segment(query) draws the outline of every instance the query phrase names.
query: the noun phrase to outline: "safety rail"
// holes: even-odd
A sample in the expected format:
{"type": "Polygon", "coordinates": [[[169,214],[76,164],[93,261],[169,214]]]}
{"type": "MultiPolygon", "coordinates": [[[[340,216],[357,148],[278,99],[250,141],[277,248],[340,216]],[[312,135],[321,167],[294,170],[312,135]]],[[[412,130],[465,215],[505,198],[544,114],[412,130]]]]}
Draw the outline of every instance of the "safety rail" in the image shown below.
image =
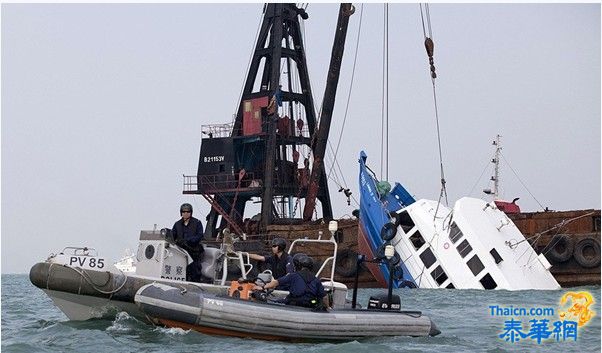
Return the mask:
{"type": "Polygon", "coordinates": [[[237,260],[239,263],[239,267],[241,270],[242,279],[246,280],[248,275],[253,270],[253,266],[250,262],[250,258],[248,252],[235,252],[235,256],[224,252],[224,256],[222,264],[222,277],[220,281],[220,285],[225,285],[227,279],[228,271],[228,260],[237,260]],[[244,257],[242,256],[246,257],[246,263],[244,257]]]}
{"type": "MultiPolygon", "coordinates": [[[[228,123],[224,124],[219,124],[201,125],[201,138],[220,138],[236,136],[244,136],[244,131],[241,127],[235,130],[232,123],[228,123]]],[[[287,132],[286,134],[279,130],[280,126],[277,121],[276,123],[277,131],[280,136],[291,137],[304,137],[308,138],[311,136],[308,125],[304,124],[301,129],[294,125],[288,125],[287,132]]],[[[264,134],[268,131],[267,127],[268,121],[261,123],[261,130],[263,132],[258,134],[264,134]]]]}
{"type": "Polygon", "coordinates": [[[332,244],[334,247],[333,252],[333,256],[326,258],[320,268],[316,271],[315,276],[319,278],[319,276],[325,268],[328,262],[331,261],[332,263],[331,271],[329,280],[331,284],[331,288],[333,286],[336,263],[336,256],[338,249],[338,245],[333,236],[329,239],[307,239],[303,238],[295,239],[291,244],[288,250],[289,254],[293,253],[294,244],[303,243],[332,244]]]}
{"type": "Polygon", "coordinates": [[[257,188],[261,187],[261,181],[254,178],[254,173],[245,173],[239,184],[239,175],[235,174],[221,174],[203,175],[189,176],[183,175],[183,189],[184,193],[206,193],[211,194],[217,192],[222,192],[229,189],[233,190],[238,189],[257,188]]]}
{"type": "Polygon", "coordinates": [[[78,256],[98,256],[98,252],[95,248],[83,247],[66,247],[58,254],[65,254],[66,250],[71,250],[71,255],[78,256]],[[90,255],[90,252],[93,252],[93,255],[90,255]]]}
{"type": "Polygon", "coordinates": [[[224,124],[215,124],[201,125],[201,135],[204,135],[210,138],[230,137],[232,133],[233,127],[233,123],[228,123],[224,124]]]}

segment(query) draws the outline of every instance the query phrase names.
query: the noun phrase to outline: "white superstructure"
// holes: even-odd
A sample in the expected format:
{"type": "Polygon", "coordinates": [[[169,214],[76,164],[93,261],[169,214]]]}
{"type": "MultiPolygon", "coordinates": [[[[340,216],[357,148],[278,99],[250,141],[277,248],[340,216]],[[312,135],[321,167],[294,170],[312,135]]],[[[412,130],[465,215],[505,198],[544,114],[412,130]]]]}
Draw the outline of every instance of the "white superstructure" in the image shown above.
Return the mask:
{"type": "Polygon", "coordinates": [[[525,289],[557,289],[561,287],[549,271],[551,266],[543,254],[537,255],[529,243],[506,214],[500,211],[493,202],[489,203],[480,199],[465,197],[457,201],[452,210],[434,201],[421,199],[397,212],[398,233],[391,242],[418,286],[422,288],[497,289],[518,290],[525,289]]]}

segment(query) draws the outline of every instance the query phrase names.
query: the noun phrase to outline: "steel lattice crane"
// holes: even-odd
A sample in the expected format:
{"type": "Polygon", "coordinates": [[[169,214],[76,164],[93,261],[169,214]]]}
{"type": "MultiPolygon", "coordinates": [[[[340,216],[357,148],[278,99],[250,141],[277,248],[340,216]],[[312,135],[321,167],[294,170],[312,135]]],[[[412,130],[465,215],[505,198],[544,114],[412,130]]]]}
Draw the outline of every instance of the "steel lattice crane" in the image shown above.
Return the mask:
{"type": "Polygon", "coordinates": [[[307,12],[293,4],[269,3],[264,6],[263,19],[234,122],[229,124],[203,126],[197,176],[184,176],[184,194],[201,194],[213,206],[207,218],[205,238],[215,237],[219,229],[227,227],[235,233],[262,233],[270,224],[296,224],[310,220],[315,210],[316,198],[320,201],[323,218],[327,220],[333,217],[331,204],[323,161],[337,87],[349,17],[353,12],[352,4],[341,4],[319,126],[308,73],[300,21],[308,19],[307,12]],[[261,204],[261,213],[249,219],[244,217],[245,206],[255,199],[261,204]],[[303,218],[295,217],[299,204],[304,201],[303,218]]]}

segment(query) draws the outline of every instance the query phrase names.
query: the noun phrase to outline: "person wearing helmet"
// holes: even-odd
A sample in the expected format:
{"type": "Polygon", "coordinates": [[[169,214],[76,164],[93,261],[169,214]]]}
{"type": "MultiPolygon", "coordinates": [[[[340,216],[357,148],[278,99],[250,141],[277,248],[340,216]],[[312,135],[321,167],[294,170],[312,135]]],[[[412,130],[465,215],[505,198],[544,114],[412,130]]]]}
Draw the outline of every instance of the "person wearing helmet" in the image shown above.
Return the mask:
{"type": "MultiPolygon", "coordinates": [[[[281,238],[276,238],[272,240],[271,245],[272,254],[266,256],[249,253],[249,258],[255,260],[264,262],[267,266],[267,269],[271,270],[273,278],[279,278],[289,273],[294,272],[293,259],[285,250],[287,244],[285,239],[281,238]]],[[[285,289],[287,288],[281,287],[277,289],[285,289]]]]}
{"type": "MultiPolygon", "coordinates": [[[[330,309],[330,304],[321,281],[313,274],[314,260],[305,254],[299,253],[293,257],[295,272],[288,274],[283,277],[273,280],[264,286],[263,289],[267,289],[276,288],[279,286],[289,286],[289,294],[284,301],[285,304],[320,309],[330,309]]],[[[261,289],[263,288],[258,286],[255,289],[261,289]]]]}
{"type": "Polygon", "coordinates": [[[201,241],[203,238],[203,227],[202,222],[192,216],[192,205],[185,203],[181,205],[180,210],[181,219],[176,222],[175,223],[172,230],[172,235],[175,243],[190,253],[193,262],[186,267],[187,277],[187,281],[200,282],[202,277],[201,273],[202,267],[201,260],[204,249],[201,241]]]}

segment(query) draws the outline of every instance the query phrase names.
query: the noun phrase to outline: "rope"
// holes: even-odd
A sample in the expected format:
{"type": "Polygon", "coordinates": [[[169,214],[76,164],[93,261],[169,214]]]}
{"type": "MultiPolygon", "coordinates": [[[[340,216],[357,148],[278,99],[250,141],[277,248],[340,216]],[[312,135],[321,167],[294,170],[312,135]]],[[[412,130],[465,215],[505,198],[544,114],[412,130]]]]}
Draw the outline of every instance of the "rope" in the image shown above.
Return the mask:
{"type": "MultiPolygon", "coordinates": [[[[552,240],[548,243],[546,252],[542,252],[544,255],[549,252],[553,248],[554,248],[561,238],[558,235],[563,227],[568,223],[565,219],[558,224],[551,228],[541,233],[537,233],[532,237],[526,238],[515,244],[517,247],[521,242],[527,241],[536,236],[537,236],[533,243],[536,244],[541,236],[546,233],[556,228],[556,233],[552,236],[552,240]]],[[[530,249],[528,246],[523,252],[517,259],[517,263],[530,249]]],[[[530,253],[530,254],[525,264],[525,267],[531,261],[532,255],[536,252],[534,251],[530,253]]],[[[530,241],[529,244],[533,244],[530,241]]]]}
{"type": "Polygon", "coordinates": [[[525,189],[537,203],[538,203],[542,210],[545,210],[545,207],[540,203],[526,186],[515,171],[510,164],[506,159],[504,155],[503,155],[500,150],[500,154],[506,163],[522,185],[525,189]]]}
{"type": "MultiPolygon", "coordinates": [[[[590,216],[594,214],[596,212],[589,212],[589,213],[579,216],[566,220],[564,220],[550,228],[542,232],[538,233],[535,234],[522,240],[515,245],[517,245],[525,241],[531,240],[531,239],[536,237],[534,243],[537,243],[538,239],[543,235],[553,230],[557,229],[557,233],[565,226],[570,223],[578,219],[590,216]]],[[[553,247],[552,245],[550,248],[553,247]]]]}
{"type": "MultiPolygon", "coordinates": [[[[546,245],[542,254],[546,254],[554,248],[561,238],[562,237],[558,236],[563,227],[572,222],[578,219],[592,215],[596,212],[591,212],[586,214],[572,218],[567,220],[563,220],[559,223],[548,229],[540,233],[537,233],[532,236],[520,241],[515,244],[516,247],[523,242],[531,240],[532,238],[536,239],[530,244],[537,244],[537,243],[542,235],[556,229],[556,233],[552,236],[552,240],[546,245]]],[[[535,251],[533,251],[529,256],[526,262],[525,266],[530,263],[532,256],[535,251]]],[[[518,260],[525,255],[529,248],[524,249],[526,250],[516,259],[518,260]]]]}
{"type": "Polygon", "coordinates": [[[382,51],[383,55],[382,68],[383,66],[382,77],[382,88],[381,111],[381,144],[380,159],[381,163],[380,168],[380,173],[381,179],[385,178],[388,179],[388,4],[385,2],[383,9],[383,46],[382,51]],[[386,172],[382,172],[384,168],[386,172]]]}
{"type": "Polygon", "coordinates": [[[438,109],[437,103],[435,82],[433,78],[433,92],[435,111],[436,120],[437,134],[438,145],[440,164],[441,188],[441,190],[438,203],[440,203],[443,195],[445,196],[445,201],[447,207],[448,204],[448,200],[446,188],[446,181],[444,175],[444,171],[442,153],[441,142],[439,122],[438,109]]]}
{"type": "Polygon", "coordinates": [[[385,111],[386,127],[385,131],[386,135],[385,142],[385,152],[386,156],[385,163],[385,180],[388,180],[388,166],[389,144],[389,108],[389,84],[388,86],[389,78],[389,49],[388,45],[389,41],[389,4],[385,3],[386,12],[385,17],[386,15],[386,68],[385,72],[386,78],[386,102],[385,111]]]}
{"type": "Polygon", "coordinates": [[[353,85],[358,53],[361,31],[362,20],[363,10],[364,5],[362,4],[360,11],[360,15],[359,22],[358,31],[355,50],[354,59],[351,76],[350,83],[345,110],[343,121],[336,147],[334,151],[334,156],[333,163],[328,174],[329,179],[334,167],[335,163],[337,163],[337,157],[343,133],[345,126],[348,113],[353,85]]]}
{"type": "MultiPolygon", "coordinates": [[[[353,194],[351,194],[350,197],[353,201],[355,205],[359,207],[359,203],[353,194]]],[[[329,177],[329,179],[333,181],[337,186],[337,187],[342,188],[346,188],[338,182],[332,178],[329,177]]]]}
{"type": "Polygon", "coordinates": [[[441,188],[437,208],[435,214],[436,217],[442,198],[445,197],[446,207],[449,203],[446,188],[446,182],[444,174],[443,159],[442,155],[441,138],[439,119],[435,80],[437,76],[435,70],[433,55],[434,50],[434,46],[430,16],[429,4],[424,4],[425,9],[423,11],[423,5],[420,3],[420,9],[422,26],[426,49],[429,60],[433,93],[434,104],[436,124],[438,147],[440,167],[440,176],[441,188]],[[426,14],[426,26],[425,23],[425,12],[426,14]],[[428,37],[427,34],[427,26],[428,28],[428,37]]]}
{"type": "Polygon", "coordinates": [[[480,181],[483,175],[487,169],[488,164],[489,166],[489,161],[487,161],[484,168],[481,173],[479,177],[474,184],[471,189],[468,195],[472,195],[473,192],[475,188],[480,181]]]}
{"type": "MultiPolygon", "coordinates": [[[[77,273],[94,289],[100,293],[105,294],[113,294],[119,291],[126,284],[127,280],[127,276],[124,272],[119,269],[118,269],[122,274],[124,276],[124,280],[122,284],[115,289],[110,291],[105,291],[98,288],[96,284],[92,282],[92,278],[88,278],[89,276],[85,271],[85,270],[80,271],[73,267],[68,266],[64,265],[64,267],[71,269],[77,273]]],[[[108,274],[109,272],[109,278],[102,286],[106,285],[109,282],[110,278],[111,272],[107,271],[108,274]]]]}

